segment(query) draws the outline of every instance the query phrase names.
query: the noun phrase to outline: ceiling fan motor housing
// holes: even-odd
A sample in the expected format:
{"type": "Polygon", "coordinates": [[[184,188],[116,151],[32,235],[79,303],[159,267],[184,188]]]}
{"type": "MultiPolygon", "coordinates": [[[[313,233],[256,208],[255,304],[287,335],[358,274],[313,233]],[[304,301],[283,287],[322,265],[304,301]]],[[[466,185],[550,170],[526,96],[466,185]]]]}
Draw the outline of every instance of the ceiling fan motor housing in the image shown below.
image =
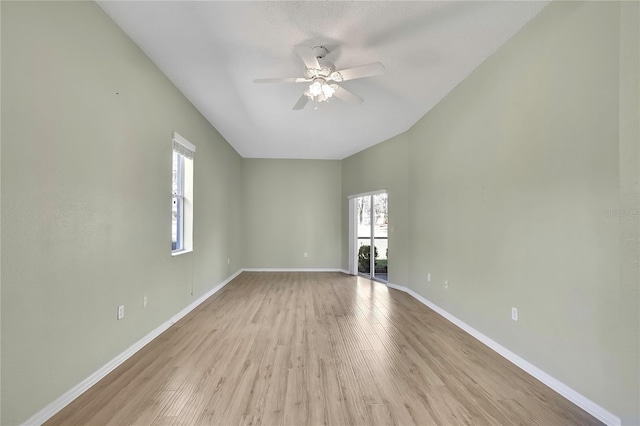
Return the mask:
{"type": "Polygon", "coordinates": [[[318,61],[320,68],[319,69],[309,68],[305,68],[305,76],[309,79],[313,79],[319,77],[326,78],[330,76],[335,70],[335,65],[330,61],[319,58],[318,61]]]}

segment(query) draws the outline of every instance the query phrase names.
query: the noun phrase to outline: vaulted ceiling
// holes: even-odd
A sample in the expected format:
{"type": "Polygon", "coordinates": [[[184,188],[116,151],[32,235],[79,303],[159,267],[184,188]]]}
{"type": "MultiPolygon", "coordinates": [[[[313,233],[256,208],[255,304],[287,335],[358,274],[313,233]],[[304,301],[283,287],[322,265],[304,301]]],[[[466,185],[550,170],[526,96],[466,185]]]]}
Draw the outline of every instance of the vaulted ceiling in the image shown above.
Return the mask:
{"type": "Polygon", "coordinates": [[[105,1],[97,2],[242,156],[250,158],[300,158],[341,159],[407,130],[541,10],[548,2],[485,1],[343,2],[295,2],[273,1],[248,2],[186,1],[105,1]],[[383,75],[342,82],[342,86],[365,100],[359,105],[346,104],[333,97],[315,109],[311,103],[303,110],[291,110],[307,86],[301,83],[256,84],[252,80],[260,78],[304,76],[304,65],[293,49],[298,44],[327,47],[327,57],[340,69],[381,61],[386,68],[383,75]]]}

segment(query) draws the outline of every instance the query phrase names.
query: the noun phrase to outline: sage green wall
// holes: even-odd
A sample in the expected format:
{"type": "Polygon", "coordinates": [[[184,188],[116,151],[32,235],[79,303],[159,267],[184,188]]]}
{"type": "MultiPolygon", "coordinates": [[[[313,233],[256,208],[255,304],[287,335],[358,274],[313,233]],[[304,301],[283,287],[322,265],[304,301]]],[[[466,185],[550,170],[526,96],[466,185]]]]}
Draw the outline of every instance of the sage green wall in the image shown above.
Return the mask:
{"type": "Polygon", "coordinates": [[[289,268],[340,269],[342,256],[341,245],[341,162],[334,160],[307,160],[243,159],[243,220],[245,236],[245,268],[289,268]],[[308,257],[304,258],[304,252],[308,252],[308,257]]]}
{"type": "Polygon", "coordinates": [[[2,2],[2,143],[1,186],[2,200],[2,419],[2,425],[20,424],[241,267],[241,158],[152,63],[94,2],[2,2]],[[196,145],[195,172],[194,253],[174,257],[170,255],[171,134],[175,130],[196,145]],[[125,304],[125,319],[116,321],[116,306],[125,304]],[[143,294],[149,297],[149,307],[142,309],[143,294]]]}
{"type": "Polygon", "coordinates": [[[640,244],[639,240],[640,228],[640,154],[640,2],[623,2],[621,6],[620,37],[620,147],[619,151],[620,167],[619,210],[625,214],[619,217],[621,237],[620,244],[620,287],[617,292],[621,308],[619,315],[620,329],[617,334],[618,351],[624,355],[619,370],[624,382],[621,391],[628,395],[629,406],[633,407],[635,397],[635,415],[627,414],[628,424],[640,424],[640,244]]]}
{"type": "Polygon", "coordinates": [[[627,425],[640,423],[638,386],[640,375],[638,289],[638,158],[638,48],[638,3],[578,2],[553,2],[405,134],[343,161],[343,195],[374,189],[363,176],[375,175],[371,167],[381,168],[376,186],[386,187],[403,180],[408,169],[408,232],[389,244],[409,247],[409,273],[406,282],[390,276],[391,282],[408,287],[623,419],[627,425]],[[510,321],[511,306],[519,308],[520,322],[510,321]],[[386,168],[395,151],[397,164],[386,168]],[[449,280],[449,290],[444,290],[443,281],[449,280]]]}

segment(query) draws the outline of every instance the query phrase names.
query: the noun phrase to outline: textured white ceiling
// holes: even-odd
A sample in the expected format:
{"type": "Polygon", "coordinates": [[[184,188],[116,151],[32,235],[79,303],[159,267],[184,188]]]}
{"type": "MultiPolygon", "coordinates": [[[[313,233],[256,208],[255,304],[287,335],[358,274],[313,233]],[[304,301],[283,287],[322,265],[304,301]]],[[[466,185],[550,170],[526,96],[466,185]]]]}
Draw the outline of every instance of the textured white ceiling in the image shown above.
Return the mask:
{"type": "Polygon", "coordinates": [[[453,2],[281,2],[143,1],[102,1],[98,3],[244,158],[304,158],[341,159],[407,130],[543,8],[548,2],[453,2]],[[303,76],[303,63],[292,51],[295,44],[326,46],[331,51],[327,57],[340,69],[380,61],[387,67],[384,75],[344,82],[342,86],[366,100],[361,105],[348,105],[334,98],[315,111],[310,104],[302,111],[291,110],[305,88],[302,84],[254,84],[254,78],[303,76]]]}

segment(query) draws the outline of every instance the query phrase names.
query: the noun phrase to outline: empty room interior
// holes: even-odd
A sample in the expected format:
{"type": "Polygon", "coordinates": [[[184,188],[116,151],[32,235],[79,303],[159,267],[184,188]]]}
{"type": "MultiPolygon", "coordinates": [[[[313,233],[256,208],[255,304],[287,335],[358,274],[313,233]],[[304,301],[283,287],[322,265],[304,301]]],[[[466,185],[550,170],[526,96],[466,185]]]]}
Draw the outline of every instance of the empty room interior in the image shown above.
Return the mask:
{"type": "Polygon", "coordinates": [[[640,3],[635,1],[318,2],[104,1],[1,1],[1,145],[0,154],[1,270],[1,424],[344,425],[452,425],[457,424],[640,425],[640,3]]]}

